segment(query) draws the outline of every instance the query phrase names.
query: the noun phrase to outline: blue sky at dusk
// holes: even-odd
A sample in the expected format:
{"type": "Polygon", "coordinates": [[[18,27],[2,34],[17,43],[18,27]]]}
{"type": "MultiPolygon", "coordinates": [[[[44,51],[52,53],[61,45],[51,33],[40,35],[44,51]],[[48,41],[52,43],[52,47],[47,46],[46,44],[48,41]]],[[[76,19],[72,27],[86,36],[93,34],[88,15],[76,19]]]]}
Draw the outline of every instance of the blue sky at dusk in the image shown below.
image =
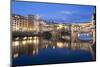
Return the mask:
{"type": "Polygon", "coordinates": [[[16,1],[18,2],[13,1],[12,4],[12,13],[15,14],[19,14],[25,16],[27,16],[29,14],[37,15],[41,17],[42,19],[49,20],[54,20],[56,22],[61,23],[59,22],[72,23],[77,23],[81,22],[79,23],[84,22],[90,22],[92,18],[91,18],[93,13],[95,13],[95,6],[91,6],[87,5],[86,7],[86,5],[82,6],[83,5],[79,5],[65,4],[67,5],[63,4],[52,4],[46,3],[32,2],[22,2],[16,1]]]}

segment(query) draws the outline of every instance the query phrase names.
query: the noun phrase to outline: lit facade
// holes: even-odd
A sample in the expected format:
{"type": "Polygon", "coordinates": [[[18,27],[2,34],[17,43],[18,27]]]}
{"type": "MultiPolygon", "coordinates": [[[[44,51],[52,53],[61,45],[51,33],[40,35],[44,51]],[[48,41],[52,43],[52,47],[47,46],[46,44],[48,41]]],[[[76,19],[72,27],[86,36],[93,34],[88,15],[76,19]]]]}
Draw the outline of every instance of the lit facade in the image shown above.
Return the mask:
{"type": "Polygon", "coordinates": [[[13,15],[12,18],[12,31],[27,31],[28,30],[29,22],[28,24],[28,19],[26,17],[19,15],[13,15]]]}
{"type": "Polygon", "coordinates": [[[70,29],[73,33],[73,31],[80,32],[87,32],[91,31],[91,28],[95,27],[95,22],[94,17],[92,17],[92,21],[87,23],[73,24],[69,25],[71,24],[62,24],[64,23],[60,24],[54,24],[56,23],[52,24],[54,23],[50,24],[49,24],[44,21],[40,19],[40,17],[33,15],[29,15],[25,17],[20,15],[12,15],[12,31],[29,31],[36,32],[51,31],[70,31],[70,29]]]}

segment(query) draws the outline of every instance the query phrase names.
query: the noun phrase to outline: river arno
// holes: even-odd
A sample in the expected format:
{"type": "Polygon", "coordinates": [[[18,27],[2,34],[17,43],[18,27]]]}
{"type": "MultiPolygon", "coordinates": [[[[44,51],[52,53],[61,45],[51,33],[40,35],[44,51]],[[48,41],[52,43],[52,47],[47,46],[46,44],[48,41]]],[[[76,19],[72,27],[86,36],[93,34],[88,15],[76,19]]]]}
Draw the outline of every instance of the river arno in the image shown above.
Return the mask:
{"type": "Polygon", "coordinates": [[[74,42],[70,40],[66,41],[68,40],[56,39],[58,40],[46,39],[41,37],[35,36],[31,36],[33,37],[16,37],[12,42],[12,59],[13,63],[11,63],[15,66],[16,65],[31,65],[44,64],[59,63],[79,62],[90,61],[94,61],[95,59],[95,44],[91,43],[93,42],[87,41],[80,41],[74,42]]]}

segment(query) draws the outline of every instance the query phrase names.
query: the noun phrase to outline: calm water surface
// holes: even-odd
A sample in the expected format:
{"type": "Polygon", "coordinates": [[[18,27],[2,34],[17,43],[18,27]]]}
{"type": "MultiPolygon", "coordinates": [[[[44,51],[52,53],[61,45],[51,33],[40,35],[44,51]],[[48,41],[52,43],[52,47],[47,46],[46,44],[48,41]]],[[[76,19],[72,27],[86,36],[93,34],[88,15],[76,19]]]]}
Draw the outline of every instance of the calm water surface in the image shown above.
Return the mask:
{"type": "Polygon", "coordinates": [[[96,45],[94,44],[93,43],[89,41],[88,42],[84,41],[86,42],[80,41],[74,42],[70,40],[70,41],[65,40],[65,41],[60,39],[56,40],[49,39],[45,39],[41,37],[33,36],[35,37],[16,37],[12,42],[12,54],[13,52],[12,59],[13,62],[11,63],[14,65],[30,65],[45,64],[58,63],[77,62],[86,61],[90,61],[95,60],[95,52],[93,48],[93,45],[96,45]]]}

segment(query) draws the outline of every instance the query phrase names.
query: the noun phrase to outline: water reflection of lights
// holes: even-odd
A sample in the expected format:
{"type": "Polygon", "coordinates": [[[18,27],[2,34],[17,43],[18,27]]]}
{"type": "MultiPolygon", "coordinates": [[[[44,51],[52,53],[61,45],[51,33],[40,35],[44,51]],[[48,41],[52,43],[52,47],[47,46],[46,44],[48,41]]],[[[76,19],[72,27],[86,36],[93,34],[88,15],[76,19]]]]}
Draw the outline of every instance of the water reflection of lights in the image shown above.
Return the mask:
{"type": "Polygon", "coordinates": [[[28,41],[26,42],[31,44],[32,42],[32,40],[26,40],[28,41]]]}
{"type": "Polygon", "coordinates": [[[80,49],[79,48],[80,44],[79,46],[78,43],[72,43],[71,46],[72,50],[80,49]]]}
{"type": "Polygon", "coordinates": [[[30,40],[27,40],[27,43],[30,43],[30,40]]]}
{"type": "Polygon", "coordinates": [[[38,49],[33,49],[33,55],[38,54],[38,49]]]}
{"type": "Polygon", "coordinates": [[[35,44],[39,44],[39,39],[34,39],[33,42],[35,44]]]}
{"type": "Polygon", "coordinates": [[[21,42],[23,43],[22,44],[24,45],[28,42],[25,40],[21,42]]]}
{"type": "Polygon", "coordinates": [[[19,41],[14,41],[13,44],[13,46],[18,46],[19,45],[19,41]]]}
{"type": "Polygon", "coordinates": [[[53,46],[53,49],[55,49],[55,46],[53,46]]]}
{"type": "Polygon", "coordinates": [[[29,40],[29,43],[32,43],[32,40],[29,40]]]}
{"type": "Polygon", "coordinates": [[[33,39],[37,39],[40,38],[36,36],[34,37],[33,38],[33,39]]]}
{"type": "Polygon", "coordinates": [[[48,48],[48,45],[44,46],[47,48],[48,48]]]}
{"type": "Polygon", "coordinates": [[[64,46],[69,47],[69,44],[67,43],[64,44],[66,45],[64,46]]]}
{"type": "Polygon", "coordinates": [[[38,54],[39,50],[37,48],[36,50],[36,54],[38,54]]]}
{"type": "Polygon", "coordinates": [[[19,46],[20,42],[23,44],[21,45],[32,44],[32,43],[35,44],[39,44],[39,37],[33,37],[35,38],[31,37],[23,37],[22,41],[20,41],[19,42],[19,38],[18,36],[15,40],[17,39],[17,41],[14,41],[12,42],[13,46],[19,46]],[[32,40],[32,38],[33,38],[33,39],[32,40]]]}
{"type": "MultiPolygon", "coordinates": [[[[32,49],[31,53],[32,55],[38,55],[40,50],[39,50],[39,47],[40,49],[47,49],[49,47],[51,48],[52,47],[53,50],[55,50],[56,48],[59,48],[62,49],[62,48],[67,48],[72,50],[76,50],[79,49],[79,50],[89,51],[90,52],[91,51],[92,54],[93,54],[92,49],[91,49],[92,47],[91,47],[91,43],[88,43],[88,42],[85,43],[84,42],[79,42],[77,43],[77,42],[74,43],[72,42],[70,43],[70,42],[65,42],[66,41],[62,42],[62,41],[55,41],[55,42],[53,41],[54,43],[53,44],[51,40],[50,41],[46,41],[46,43],[44,43],[45,42],[45,40],[43,40],[41,38],[42,42],[40,42],[42,44],[42,46],[37,45],[39,44],[39,37],[32,37],[32,39],[27,39],[25,40],[23,39],[22,41],[15,41],[13,42],[14,46],[19,46],[19,45],[26,46],[27,44],[28,46],[32,46],[32,47],[28,47],[28,49],[32,49]],[[30,45],[28,45],[29,43],[30,45]],[[20,44],[20,43],[22,43],[20,44]],[[25,44],[23,45],[23,44],[25,44]],[[50,42],[50,43],[49,43],[50,42]],[[34,45],[33,44],[34,44],[34,45]]],[[[18,53],[16,53],[16,50],[17,52],[20,51],[19,48],[22,49],[24,48],[24,49],[27,49],[27,47],[18,47],[18,49],[14,49],[14,51],[15,53],[13,54],[13,58],[18,58],[19,57],[19,54],[18,53]]],[[[14,47],[14,48],[17,48],[17,47],[14,47]]],[[[23,50],[24,53],[25,51],[23,50]]]]}
{"type": "Polygon", "coordinates": [[[34,51],[33,49],[33,56],[36,52],[35,49],[34,51]]]}
{"type": "Polygon", "coordinates": [[[19,57],[18,56],[18,53],[17,53],[12,56],[15,58],[19,57]]]}
{"type": "Polygon", "coordinates": [[[65,44],[61,42],[57,42],[57,47],[62,48],[64,45],[65,44]]]}

